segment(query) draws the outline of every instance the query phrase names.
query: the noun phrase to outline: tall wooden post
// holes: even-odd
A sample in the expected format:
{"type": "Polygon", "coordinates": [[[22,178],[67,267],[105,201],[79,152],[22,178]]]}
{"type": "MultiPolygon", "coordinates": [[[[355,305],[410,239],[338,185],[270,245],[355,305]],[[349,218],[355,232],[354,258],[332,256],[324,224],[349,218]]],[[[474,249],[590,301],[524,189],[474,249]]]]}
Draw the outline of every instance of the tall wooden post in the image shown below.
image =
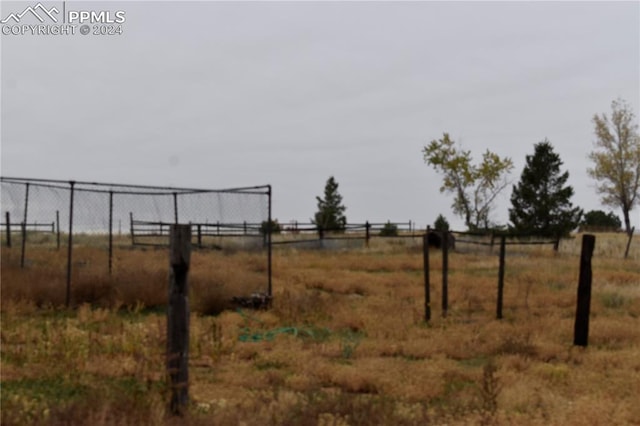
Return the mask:
{"type": "Polygon", "coordinates": [[[174,415],[182,415],[187,407],[189,382],[188,373],[189,328],[188,273],[190,263],[191,241],[191,227],[187,225],[174,225],[170,229],[170,264],[169,301],[167,316],[167,370],[170,382],[171,395],[170,410],[174,415]]]}
{"type": "Polygon", "coordinates": [[[430,231],[429,226],[426,232],[423,237],[423,257],[424,279],[424,290],[425,294],[424,298],[425,316],[425,322],[430,321],[431,317],[430,292],[430,278],[429,255],[429,251],[428,236],[430,231]]]}
{"type": "Polygon", "coordinates": [[[448,308],[448,251],[449,235],[448,231],[441,232],[442,252],[442,317],[446,319],[448,308]]]}
{"type": "Polygon", "coordinates": [[[585,234],[582,240],[582,248],[580,262],[579,282],[578,287],[576,315],[574,329],[574,345],[583,346],[588,346],[589,322],[592,278],[591,260],[595,246],[595,235],[585,234]]]}
{"type": "Polygon", "coordinates": [[[499,270],[498,283],[497,308],[496,314],[498,320],[503,318],[502,310],[503,304],[504,273],[505,275],[505,258],[506,238],[503,234],[500,237],[499,270]]]}

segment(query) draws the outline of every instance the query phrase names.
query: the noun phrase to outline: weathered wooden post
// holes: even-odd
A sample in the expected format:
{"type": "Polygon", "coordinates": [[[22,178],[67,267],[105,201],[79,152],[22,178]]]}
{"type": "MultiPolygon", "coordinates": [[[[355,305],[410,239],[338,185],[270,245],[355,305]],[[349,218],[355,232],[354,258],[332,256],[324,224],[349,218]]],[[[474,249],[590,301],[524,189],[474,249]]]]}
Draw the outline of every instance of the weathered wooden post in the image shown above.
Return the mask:
{"type": "Polygon", "coordinates": [[[449,235],[448,231],[441,232],[442,240],[441,238],[442,256],[442,317],[446,319],[448,308],[448,251],[449,235]]]}
{"type": "Polygon", "coordinates": [[[501,234],[500,239],[499,267],[498,285],[497,306],[497,319],[502,319],[503,317],[502,311],[503,303],[504,273],[505,275],[505,260],[506,236],[501,234]]]}
{"type": "Polygon", "coordinates": [[[427,231],[423,237],[423,256],[424,278],[424,285],[425,297],[424,301],[425,311],[425,322],[429,322],[431,318],[430,293],[430,279],[429,256],[429,251],[428,236],[430,231],[430,227],[427,227],[427,231]]]}
{"type": "Polygon", "coordinates": [[[574,330],[574,345],[583,346],[588,346],[589,321],[591,292],[592,276],[591,260],[595,245],[595,236],[590,234],[584,234],[582,241],[582,248],[580,260],[580,266],[576,314],[574,330]]]}
{"type": "Polygon", "coordinates": [[[170,261],[169,300],[167,316],[167,370],[170,381],[169,385],[171,390],[170,411],[175,415],[182,415],[188,404],[188,389],[189,385],[188,372],[189,327],[188,280],[188,273],[190,261],[191,243],[191,227],[187,225],[174,225],[170,229],[170,261]]]}

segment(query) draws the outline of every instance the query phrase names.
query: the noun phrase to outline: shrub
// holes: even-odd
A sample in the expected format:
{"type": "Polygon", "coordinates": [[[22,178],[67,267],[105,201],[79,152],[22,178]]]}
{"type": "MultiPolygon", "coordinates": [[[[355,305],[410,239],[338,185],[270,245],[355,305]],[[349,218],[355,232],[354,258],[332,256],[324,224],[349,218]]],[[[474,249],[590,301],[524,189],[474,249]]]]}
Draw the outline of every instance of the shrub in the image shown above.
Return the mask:
{"type": "Polygon", "coordinates": [[[389,220],[381,230],[379,235],[385,237],[389,237],[398,236],[398,228],[396,224],[392,224],[389,220]]]}
{"type": "Polygon", "coordinates": [[[280,225],[277,220],[271,220],[270,222],[266,221],[263,221],[261,225],[260,232],[264,235],[268,233],[275,234],[280,234],[282,230],[280,225]]]}
{"type": "Polygon", "coordinates": [[[595,229],[604,229],[608,228],[612,230],[620,230],[622,224],[618,216],[611,211],[608,214],[601,210],[593,210],[586,213],[582,222],[581,223],[581,228],[584,228],[592,230],[595,229]]]}
{"type": "Polygon", "coordinates": [[[434,229],[437,231],[449,231],[450,227],[449,223],[445,217],[441,214],[436,218],[436,220],[434,223],[434,229]]]}

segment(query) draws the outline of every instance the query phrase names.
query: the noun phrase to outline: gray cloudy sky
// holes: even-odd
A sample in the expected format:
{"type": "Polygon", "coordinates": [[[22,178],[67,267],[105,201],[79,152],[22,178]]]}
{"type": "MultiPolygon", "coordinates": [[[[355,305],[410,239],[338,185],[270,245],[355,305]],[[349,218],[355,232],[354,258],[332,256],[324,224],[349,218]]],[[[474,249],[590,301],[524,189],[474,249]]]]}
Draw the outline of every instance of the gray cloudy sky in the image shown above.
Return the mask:
{"type": "MultiPolygon", "coordinates": [[[[595,113],[609,113],[611,101],[621,96],[640,114],[640,2],[84,2],[66,1],[65,10],[126,11],[122,35],[1,35],[1,175],[161,185],[216,188],[272,184],[274,189],[274,216],[282,222],[311,219],[328,176],[336,176],[350,222],[412,220],[425,227],[441,212],[460,230],[463,222],[451,214],[451,196],[439,194],[440,177],[423,162],[421,148],[447,131],[478,159],[486,148],[514,159],[513,183],[517,183],[527,154],[533,153],[533,145],[547,137],[561,156],[575,191],[574,203],[588,210],[602,208],[586,171],[594,137],[591,119],[595,113]]],[[[495,220],[506,224],[511,188],[507,189],[495,208],[495,220]]],[[[1,19],[38,2],[1,2],[1,19]]],[[[47,7],[62,7],[62,2],[41,2],[47,7]]],[[[638,209],[631,220],[638,225],[638,209]]]]}

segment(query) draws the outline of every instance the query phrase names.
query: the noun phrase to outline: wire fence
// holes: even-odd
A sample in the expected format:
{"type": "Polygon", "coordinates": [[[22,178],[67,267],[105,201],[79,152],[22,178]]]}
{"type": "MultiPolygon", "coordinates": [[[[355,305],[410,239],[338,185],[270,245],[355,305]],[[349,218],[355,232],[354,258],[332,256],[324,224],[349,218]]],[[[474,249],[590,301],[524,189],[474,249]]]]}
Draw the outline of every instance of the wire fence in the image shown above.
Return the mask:
{"type": "Polygon", "coordinates": [[[316,248],[344,248],[345,244],[352,242],[357,245],[363,244],[368,247],[371,238],[419,238],[424,234],[424,230],[417,229],[414,222],[393,222],[389,221],[378,223],[366,221],[365,223],[349,223],[339,228],[328,228],[309,222],[290,221],[286,224],[276,224],[272,244],[277,245],[297,245],[301,247],[316,248]]]}
{"type": "MultiPolygon", "coordinates": [[[[262,258],[259,269],[263,275],[253,286],[257,292],[271,293],[271,239],[269,233],[261,232],[261,227],[256,225],[271,222],[271,189],[269,185],[218,190],[117,184],[5,177],[0,177],[0,199],[4,222],[0,225],[5,247],[12,247],[20,251],[19,266],[35,268],[40,254],[35,250],[67,248],[66,271],[66,304],[70,303],[70,289],[75,267],[82,262],[83,252],[73,248],[80,245],[97,247],[104,251],[103,265],[109,275],[118,267],[114,261],[114,250],[133,245],[169,246],[169,224],[191,224],[196,247],[220,250],[234,250],[238,248],[255,252],[262,258]],[[239,224],[252,224],[233,234],[233,238],[222,238],[221,230],[238,229],[239,224]]],[[[3,264],[17,257],[3,258],[3,264]]]]}

